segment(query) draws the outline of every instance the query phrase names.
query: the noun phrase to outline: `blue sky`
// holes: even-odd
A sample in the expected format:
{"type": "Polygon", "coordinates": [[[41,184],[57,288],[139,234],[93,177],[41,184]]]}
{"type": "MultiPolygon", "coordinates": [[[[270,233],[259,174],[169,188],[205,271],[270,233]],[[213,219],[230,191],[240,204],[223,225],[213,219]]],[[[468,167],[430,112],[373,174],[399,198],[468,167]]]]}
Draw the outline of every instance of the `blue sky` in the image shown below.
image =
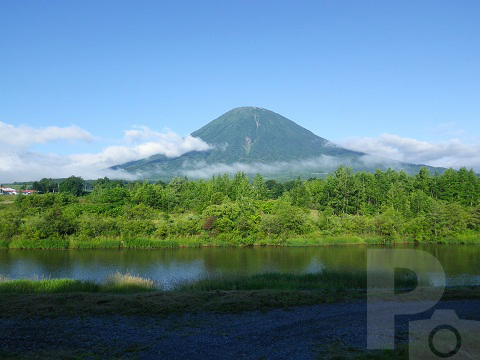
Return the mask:
{"type": "MultiPolygon", "coordinates": [[[[167,141],[170,147],[190,148],[181,138],[234,107],[248,105],[264,107],[283,115],[321,136],[346,146],[409,161],[456,167],[466,165],[480,171],[479,145],[480,85],[480,2],[476,1],[195,1],[22,1],[0,1],[0,131],[4,133],[0,149],[11,157],[0,166],[0,178],[51,175],[41,170],[56,163],[76,172],[71,155],[88,154],[92,165],[92,155],[142,145],[142,141],[151,142],[167,141]],[[48,160],[48,166],[31,167],[33,153],[48,160]],[[144,134],[132,140],[124,131],[140,129],[144,134]],[[25,138],[26,133],[34,140],[17,144],[11,137],[25,138]],[[23,162],[24,175],[14,167],[23,162]],[[175,132],[166,137],[165,127],[175,132]]],[[[94,166],[123,159],[118,154],[94,166]]]]}

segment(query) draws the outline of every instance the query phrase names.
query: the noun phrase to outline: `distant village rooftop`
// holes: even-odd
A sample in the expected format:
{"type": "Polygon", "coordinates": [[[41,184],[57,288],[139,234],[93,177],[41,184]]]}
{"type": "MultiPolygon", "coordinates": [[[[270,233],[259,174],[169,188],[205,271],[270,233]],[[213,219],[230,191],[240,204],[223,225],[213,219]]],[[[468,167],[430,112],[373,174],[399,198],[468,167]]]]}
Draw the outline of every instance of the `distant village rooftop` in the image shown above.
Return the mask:
{"type": "Polygon", "coordinates": [[[29,195],[37,192],[36,190],[19,190],[12,188],[4,187],[0,187],[0,195],[16,195],[21,191],[21,193],[25,195],[29,195]]]}

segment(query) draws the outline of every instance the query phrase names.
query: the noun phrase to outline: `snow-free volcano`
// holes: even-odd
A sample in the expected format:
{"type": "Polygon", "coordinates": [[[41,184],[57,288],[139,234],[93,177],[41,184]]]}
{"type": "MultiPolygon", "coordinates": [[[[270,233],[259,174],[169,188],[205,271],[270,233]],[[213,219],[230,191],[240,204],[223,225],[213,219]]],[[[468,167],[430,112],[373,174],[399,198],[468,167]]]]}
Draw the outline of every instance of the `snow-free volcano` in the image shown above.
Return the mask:
{"type": "Polygon", "coordinates": [[[175,158],[169,158],[161,154],[115,166],[111,169],[122,169],[145,178],[169,179],[175,176],[187,176],[193,178],[211,177],[213,175],[243,171],[249,174],[261,173],[269,178],[289,179],[289,178],[322,176],[341,165],[351,166],[356,170],[374,171],[378,168],[384,170],[390,167],[398,170],[402,169],[410,173],[416,173],[422,165],[408,164],[397,161],[373,157],[361,152],[349,150],[333,143],[315,134],[292,121],[272,111],[257,107],[239,107],[229,111],[191,134],[201,139],[211,146],[207,151],[192,151],[175,158]]]}

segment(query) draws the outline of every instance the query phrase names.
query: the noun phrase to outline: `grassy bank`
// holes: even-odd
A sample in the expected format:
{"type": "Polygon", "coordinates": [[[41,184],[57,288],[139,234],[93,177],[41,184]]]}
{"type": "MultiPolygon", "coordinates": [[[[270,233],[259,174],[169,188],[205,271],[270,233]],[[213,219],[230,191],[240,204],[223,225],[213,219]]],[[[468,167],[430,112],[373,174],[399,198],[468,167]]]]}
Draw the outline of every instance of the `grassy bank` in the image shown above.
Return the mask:
{"type": "Polygon", "coordinates": [[[17,279],[11,280],[0,275],[0,294],[45,294],[68,293],[136,293],[147,292],[156,290],[155,284],[152,280],[143,278],[129,274],[124,274],[116,273],[109,276],[104,283],[99,283],[92,281],[63,278],[57,279],[17,279]]]}
{"type": "MultiPolygon", "coordinates": [[[[367,273],[359,271],[337,271],[325,270],[320,273],[302,274],[280,273],[272,273],[258,274],[247,276],[226,276],[210,279],[201,280],[179,286],[178,290],[183,291],[230,291],[273,290],[278,290],[287,291],[296,290],[303,291],[307,290],[312,291],[333,289],[337,291],[342,290],[357,290],[366,289],[367,285],[367,273]]],[[[395,285],[399,288],[414,288],[417,284],[416,276],[411,273],[402,274],[398,273],[395,279],[395,285]]],[[[380,273],[374,275],[381,277],[387,275],[380,273]]]]}
{"type": "MultiPolygon", "coordinates": [[[[213,291],[241,291],[264,290],[293,291],[356,290],[367,289],[367,272],[357,271],[325,270],[319,273],[300,274],[284,273],[269,273],[249,275],[227,275],[178,284],[171,292],[190,292],[195,293],[213,291]]],[[[106,293],[110,292],[119,293],[132,293],[163,290],[152,280],[129,274],[114,273],[106,278],[104,282],[100,283],[89,280],[65,279],[10,279],[0,275],[0,294],[14,293],[31,294],[72,293],[106,293]]],[[[414,288],[417,284],[416,276],[412,273],[407,272],[403,273],[396,273],[395,286],[399,288],[414,288]]],[[[377,277],[384,277],[389,275],[380,272],[373,274],[377,277]]]]}
{"type": "MultiPolygon", "coordinates": [[[[203,280],[192,283],[180,285],[172,291],[160,291],[153,281],[130,275],[115,274],[102,283],[70,279],[12,280],[0,278],[0,314],[7,316],[19,315],[26,316],[36,315],[45,316],[112,314],[136,315],[143,314],[164,314],[203,311],[232,312],[251,310],[261,310],[366,299],[366,273],[340,272],[326,272],[319,274],[296,275],[292,274],[264,274],[260,275],[227,277],[216,279],[203,280]]],[[[480,295],[480,287],[457,287],[446,289],[443,299],[478,299],[480,295]]],[[[400,289],[415,287],[415,279],[406,274],[396,276],[395,285],[400,289]]]]}
{"type": "Polygon", "coordinates": [[[480,244],[480,235],[461,235],[433,240],[427,239],[420,241],[408,238],[387,239],[380,237],[367,237],[351,235],[323,236],[313,234],[284,238],[264,238],[246,241],[239,239],[228,240],[199,236],[190,236],[165,238],[145,237],[138,238],[106,237],[88,238],[71,236],[63,238],[33,239],[16,237],[11,240],[0,240],[0,248],[7,249],[96,249],[121,248],[146,249],[192,247],[227,247],[258,246],[326,246],[359,245],[378,245],[411,243],[464,244],[480,244]]]}

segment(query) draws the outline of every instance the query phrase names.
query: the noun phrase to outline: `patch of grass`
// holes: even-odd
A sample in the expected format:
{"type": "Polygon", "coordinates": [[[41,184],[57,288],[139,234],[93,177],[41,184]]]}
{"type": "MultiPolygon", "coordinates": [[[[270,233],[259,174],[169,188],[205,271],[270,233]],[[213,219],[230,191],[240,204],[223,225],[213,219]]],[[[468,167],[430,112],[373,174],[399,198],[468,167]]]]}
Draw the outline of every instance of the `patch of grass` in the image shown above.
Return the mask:
{"type": "Polygon", "coordinates": [[[155,283],[151,280],[128,274],[115,273],[109,277],[104,284],[100,284],[93,281],[70,279],[15,279],[11,280],[3,276],[0,277],[0,294],[45,294],[68,293],[95,293],[99,292],[112,293],[133,293],[150,292],[156,290],[155,283]]]}
{"type": "Polygon", "coordinates": [[[350,245],[357,244],[355,245],[374,244],[381,244],[384,242],[380,237],[376,238],[375,237],[369,238],[351,235],[333,236],[312,236],[307,235],[305,236],[294,237],[292,238],[287,238],[284,243],[285,246],[314,246],[337,245],[350,245]]]}
{"type": "Polygon", "coordinates": [[[0,203],[13,203],[15,199],[16,195],[0,195],[0,203]]]}
{"type": "Polygon", "coordinates": [[[100,237],[94,238],[90,238],[70,237],[68,240],[68,248],[73,249],[84,249],[107,248],[118,248],[122,247],[121,239],[116,238],[100,237]]]}
{"type": "Polygon", "coordinates": [[[143,248],[145,249],[162,248],[193,247],[200,247],[210,245],[203,238],[196,236],[192,236],[188,237],[175,237],[163,239],[161,238],[128,238],[123,241],[123,246],[127,248],[143,248]]]}
{"type": "MultiPolygon", "coordinates": [[[[183,237],[162,238],[148,237],[136,238],[106,237],[87,238],[71,236],[68,239],[68,243],[66,248],[75,249],[87,249],[120,248],[146,249],[167,248],[191,247],[214,246],[233,246],[233,244],[215,239],[210,239],[197,236],[183,237]]],[[[14,245],[9,248],[15,248],[15,243],[14,245]]]]}
{"type": "Polygon", "coordinates": [[[20,294],[43,293],[59,293],[82,292],[98,292],[100,289],[99,285],[90,281],[84,281],[72,279],[52,279],[36,280],[19,279],[15,280],[7,280],[0,282],[0,294],[15,293],[20,294]]]}
{"type": "MultiPolygon", "coordinates": [[[[338,290],[347,289],[366,289],[367,285],[367,273],[359,271],[325,270],[319,273],[303,274],[277,273],[269,273],[244,276],[236,275],[224,276],[202,280],[180,285],[178,290],[183,291],[244,290],[320,290],[329,288],[338,290]]],[[[417,281],[416,277],[409,274],[397,274],[395,281],[396,287],[403,288],[413,288],[417,285],[417,281]]],[[[388,276],[382,273],[375,273],[375,276],[382,277],[388,276]]]]}
{"type": "Polygon", "coordinates": [[[118,272],[107,277],[106,283],[102,286],[100,290],[106,292],[128,293],[139,292],[143,292],[152,291],[156,289],[154,281],[127,273],[128,274],[122,274],[118,272]]]}
{"type": "MultiPolygon", "coordinates": [[[[318,291],[329,290],[337,292],[366,289],[367,285],[367,272],[326,270],[320,273],[302,274],[280,273],[270,273],[240,276],[241,275],[229,275],[195,281],[177,286],[176,291],[187,292],[222,291],[243,291],[266,290],[291,291],[318,291]]],[[[10,280],[4,276],[0,276],[0,293],[56,293],[89,292],[135,293],[158,290],[154,281],[127,273],[123,274],[117,272],[107,277],[106,281],[101,284],[90,281],[70,279],[24,279],[10,280]]],[[[406,274],[396,274],[395,284],[397,288],[407,289],[416,287],[416,278],[406,274]]],[[[386,275],[382,273],[375,273],[375,276],[381,277],[386,275]]]]}
{"type": "MultiPolygon", "coordinates": [[[[198,236],[175,236],[164,239],[152,236],[146,236],[138,238],[125,238],[118,236],[101,236],[93,238],[75,235],[71,235],[64,238],[48,239],[39,239],[17,238],[0,240],[0,247],[15,249],[74,249],[129,248],[147,249],[162,248],[227,246],[322,246],[369,245],[381,245],[387,243],[384,238],[376,236],[334,235],[325,235],[314,233],[290,237],[267,237],[247,240],[242,238],[233,239],[235,235],[218,237],[198,236]]],[[[480,244],[480,236],[474,235],[459,235],[453,238],[420,241],[420,243],[470,244],[480,244]]],[[[388,243],[414,243],[414,239],[402,238],[401,241],[391,241],[388,243]]]]}
{"type": "Polygon", "coordinates": [[[454,238],[445,239],[438,241],[438,243],[449,244],[480,244],[480,237],[477,235],[473,234],[467,235],[458,235],[454,238]]]}

